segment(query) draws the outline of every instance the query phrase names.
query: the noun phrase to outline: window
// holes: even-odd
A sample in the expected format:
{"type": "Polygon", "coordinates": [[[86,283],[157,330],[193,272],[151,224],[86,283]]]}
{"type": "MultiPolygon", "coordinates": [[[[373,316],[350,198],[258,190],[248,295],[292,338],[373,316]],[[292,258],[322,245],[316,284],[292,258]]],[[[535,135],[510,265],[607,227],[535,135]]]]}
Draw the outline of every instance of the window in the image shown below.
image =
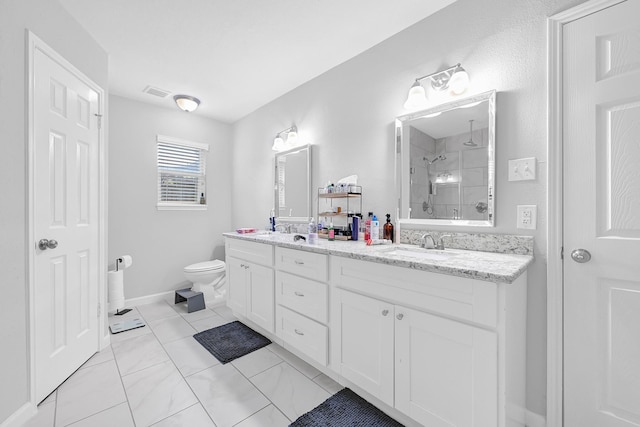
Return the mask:
{"type": "Polygon", "coordinates": [[[206,154],[209,149],[208,145],[165,136],[157,135],[158,195],[158,209],[206,209],[206,154]]]}

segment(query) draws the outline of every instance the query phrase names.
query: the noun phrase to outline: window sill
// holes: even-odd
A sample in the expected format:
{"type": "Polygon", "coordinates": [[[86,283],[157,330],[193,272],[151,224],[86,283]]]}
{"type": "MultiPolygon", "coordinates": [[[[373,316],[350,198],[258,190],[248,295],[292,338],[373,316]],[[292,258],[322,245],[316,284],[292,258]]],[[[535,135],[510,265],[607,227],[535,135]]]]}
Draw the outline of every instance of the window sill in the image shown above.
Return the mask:
{"type": "Polygon", "coordinates": [[[180,204],[157,204],[157,210],[161,211],[162,210],[187,210],[202,211],[207,210],[207,205],[197,204],[192,205],[180,204]]]}

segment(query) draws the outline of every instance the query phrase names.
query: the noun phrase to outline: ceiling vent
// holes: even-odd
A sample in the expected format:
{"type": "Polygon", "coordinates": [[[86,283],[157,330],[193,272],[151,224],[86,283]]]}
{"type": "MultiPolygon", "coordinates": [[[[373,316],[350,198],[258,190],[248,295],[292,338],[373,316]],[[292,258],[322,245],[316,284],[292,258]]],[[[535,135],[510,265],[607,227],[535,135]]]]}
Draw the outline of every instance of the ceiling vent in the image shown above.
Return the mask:
{"type": "Polygon", "coordinates": [[[152,95],[162,98],[164,98],[168,96],[171,92],[166,90],[151,86],[148,86],[143,89],[143,92],[152,95]]]}

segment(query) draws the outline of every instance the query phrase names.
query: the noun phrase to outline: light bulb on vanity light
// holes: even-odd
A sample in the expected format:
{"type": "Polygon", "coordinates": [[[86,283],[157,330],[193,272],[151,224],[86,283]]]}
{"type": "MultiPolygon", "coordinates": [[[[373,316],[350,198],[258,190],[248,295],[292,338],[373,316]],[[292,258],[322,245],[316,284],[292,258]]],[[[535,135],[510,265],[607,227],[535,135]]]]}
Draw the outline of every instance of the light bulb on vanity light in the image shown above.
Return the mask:
{"type": "Polygon", "coordinates": [[[298,137],[297,128],[296,130],[295,126],[288,132],[287,136],[287,140],[286,143],[288,147],[292,147],[296,146],[298,137]]]}
{"type": "Polygon", "coordinates": [[[466,91],[469,85],[469,76],[465,69],[459,65],[457,65],[453,72],[448,84],[451,93],[455,95],[459,95],[466,91]]]}
{"type": "Polygon", "coordinates": [[[428,101],[426,97],[426,93],[424,88],[417,79],[410,89],[407,99],[404,104],[404,108],[408,110],[414,110],[423,109],[428,106],[428,101]]]}
{"type": "Polygon", "coordinates": [[[279,151],[283,150],[285,143],[284,145],[284,140],[278,135],[274,138],[274,142],[272,148],[273,151],[279,151]]]}

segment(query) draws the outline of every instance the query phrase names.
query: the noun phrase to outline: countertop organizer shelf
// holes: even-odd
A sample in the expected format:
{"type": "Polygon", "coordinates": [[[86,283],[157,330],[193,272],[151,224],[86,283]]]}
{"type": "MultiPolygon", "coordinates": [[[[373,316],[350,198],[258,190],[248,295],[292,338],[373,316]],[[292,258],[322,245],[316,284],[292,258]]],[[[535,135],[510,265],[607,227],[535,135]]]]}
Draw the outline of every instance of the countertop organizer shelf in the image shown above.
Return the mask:
{"type": "MultiPolygon", "coordinates": [[[[362,186],[351,185],[346,188],[348,191],[341,192],[339,191],[328,192],[327,188],[319,188],[317,201],[318,223],[324,222],[320,219],[325,219],[325,224],[330,217],[336,230],[347,230],[350,222],[350,217],[362,214],[362,186]]],[[[336,235],[336,240],[344,240],[348,236],[342,236],[336,235]]]]}

